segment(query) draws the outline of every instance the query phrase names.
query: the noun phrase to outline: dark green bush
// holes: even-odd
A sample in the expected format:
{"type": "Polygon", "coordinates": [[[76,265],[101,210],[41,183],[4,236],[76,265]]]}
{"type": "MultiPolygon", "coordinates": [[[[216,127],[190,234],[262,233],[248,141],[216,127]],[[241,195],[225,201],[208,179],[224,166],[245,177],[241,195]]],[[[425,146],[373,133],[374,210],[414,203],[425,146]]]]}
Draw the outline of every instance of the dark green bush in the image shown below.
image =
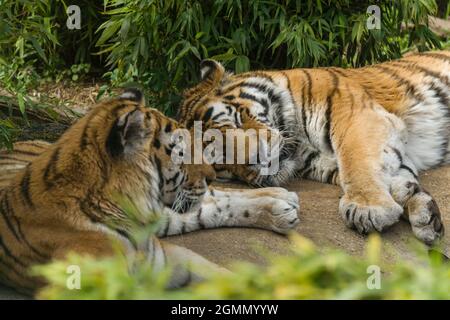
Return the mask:
{"type": "Polygon", "coordinates": [[[366,10],[374,1],[327,0],[291,1],[244,1],[228,0],[206,1],[176,1],[107,0],[107,12],[109,19],[99,27],[103,33],[97,43],[103,53],[108,55],[108,64],[114,68],[113,74],[119,82],[130,80],[141,82],[158,97],[167,97],[198,78],[198,62],[204,58],[213,58],[221,61],[236,72],[246,71],[252,68],[281,68],[337,65],[342,66],[358,66],[400,56],[402,52],[400,37],[405,37],[409,46],[416,44],[420,50],[439,46],[438,38],[426,27],[428,14],[435,12],[436,4],[433,0],[391,1],[378,1],[381,11],[381,30],[370,30],[366,28],[367,15],[366,10]],[[410,29],[402,29],[402,23],[415,25],[410,29]]]}
{"type": "MultiPolygon", "coordinates": [[[[78,0],[70,1],[70,5],[79,5],[81,12],[81,30],[69,30],[66,26],[68,2],[57,0],[1,0],[0,5],[0,67],[11,70],[11,66],[27,70],[38,82],[43,76],[57,78],[64,74],[76,81],[80,77],[72,75],[72,65],[89,65],[89,72],[104,76],[110,86],[139,85],[146,89],[151,104],[171,115],[178,104],[180,91],[198,80],[198,63],[205,58],[213,58],[221,61],[229,68],[237,72],[251,69],[326,66],[359,66],[400,56],[408,47],[415,46],[421,50],[440,46],[438,39],[427,27],[427,15],[436,13],[437,7],[435,0],[382,0],[378,1],[338,0],[273,1],[269,0],[203,0],[193,1],[171,0],[110,0],[98,1],[78,0]],[[370,30],[366,28],[368,6],[375,3],[381,8],[381,30],[370,30]],[[405,24],[413,27],[404,29],[405,24]]],[[[18,99],[26,100],[26,92],[31,85],[24,87],[22,83],[16,84],[15,74],[0,70],[0,85],[18,92],[18,99]]]]}
{"type": "Polygon", "coordinates": [[[99,36],[95,33],[104,18],[102,14],[103,6],[98,1],[80,0],[71,0],[69,4],[59,0],[1,0],[0,5],[0,61],[8,62],[14,59],[20,59],[22,63],[31,63],[40,71],[60,72],[60,68],[70,68],[71,64],[88,63],[92,61],[100,63],[97,56],[93,55],[95,51],[95,42],[99,36]],[[78,5],[81,9],[81,30],[69,30],[66,26],[67,15],[66,11],[67,5],[78,5]]]}

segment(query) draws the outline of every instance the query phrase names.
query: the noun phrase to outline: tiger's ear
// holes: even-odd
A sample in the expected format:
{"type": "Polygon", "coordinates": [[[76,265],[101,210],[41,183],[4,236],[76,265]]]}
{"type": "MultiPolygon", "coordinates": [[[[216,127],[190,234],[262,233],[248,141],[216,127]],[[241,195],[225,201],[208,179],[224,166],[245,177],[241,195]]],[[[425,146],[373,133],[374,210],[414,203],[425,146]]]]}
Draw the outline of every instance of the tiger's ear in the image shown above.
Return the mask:
{"type": "Polygon", "coordinates": [[[209,93],[210,91],[219,86],[222,80],[226,75],[224,67],[218,62],[214,60],[208,59],[200,62],[200,71],[201,81],[195,86],[185,90],[183,93],[183,97],[184,99],[183,104],[179,110],[176,119],[180,120],[184,118],[186,114],[191,109],[186,107],[188,105],[194,100],[198,97],[201,97],[209,93]]]}
{"type": "Polygon", "coordinates": [[[215,83],[216,83],[222,79],[225,73],[225,70],[223,66],[218,62],[214,60],[208,59],[204,60],[202,60],[200,64],[200,69],[201,79],[202,81],[206,80],[210,80],[215,83]]]}
{"type": "Polygon", "coordinates": [[[142,149],[147,138],[149,129],[146,125],[145,120],[146,115],[141,109],[136,109],[122,115],[117,119],[112,127],[110,132],[106,141],[106,151],[113,157],[117,157],[121,155],[130,155],[142,149]]]}
{"type": "Polygon", "coordinates": [[[139,89],[135,88],[128,88],[118,97],[121,99],[126,100],[130,100],[136,102],[140,105],[144,105],[144,96],[142,92],[139,89]]]}

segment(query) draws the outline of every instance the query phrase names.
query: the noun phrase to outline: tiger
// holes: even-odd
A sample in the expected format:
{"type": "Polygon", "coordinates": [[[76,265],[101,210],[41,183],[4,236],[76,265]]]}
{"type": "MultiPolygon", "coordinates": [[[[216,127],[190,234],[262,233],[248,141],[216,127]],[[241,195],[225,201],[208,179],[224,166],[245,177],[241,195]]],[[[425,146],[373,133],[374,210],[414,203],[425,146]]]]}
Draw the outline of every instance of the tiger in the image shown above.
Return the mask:
{"type": "Polygon", "coordinates": [[[200,63],[201,82],[185,91],[177,120],[190,128],[199,120],[206,129],[216,129],[223,133],[236,128],[264,129],[280,141],[278,154],[279,168],[273,175],[261,175],[262,163],[226,164],[216,162],[214,167],[219,178],[238,179],[255,186],[281,186],[298,177],[338,185],[344,190],[337,209],[346,225],[362,234],[381,232],[398,222],[403,217],[409,221],[414,235],[427,245],[436,244],[445,234],[439,208],[435,200],[420,184],[418,174],[423,170],[450,163],[450,51],[432,51],[409,55],[399,59],[358,68],[326,67],[252,71],[239,74],[228,73],[218,61],[205,60],[200,63]]]}
{"type": "Polygon", "coordinates": [[[299,223],[298,213],[299,203],[297,194],[278,187],[253,190],[214,188],[207,186],[215,177],[214,169],[208,163],[198,164],[180,163],[172,160],[172,151],[175,147],[171,136],[181,125],[155,109],[146,107],[142,92],[131,88],[118,97],[101,102],[76,122],[53,144],[42,141],[17,142],[13,151],[0,151],[0,283],[32,296],[46,285],[46,281],[27,272],[31,267],[66,258],[69,253],[99,257],[107,257],[117,253],[114,243],[119,241],[121,250],[129,258],[141,252],[152,265],[152,271],[157,272],[168,266],[174,269],[167,287],[175,288],[205,279],[203,270],[214,272],[228,272],[228,270],[187,249],[163,241],[158,238],[209,228],[228,227],[250,227],[261,228],[285,234],[299,223]],[[156,212],[161,217],[161,224],[155,234],[142,244],[132,240],[130,217],[122,207],[120,199],[125,199],[137,209],[139,222],[145,225],[156,212]]]}

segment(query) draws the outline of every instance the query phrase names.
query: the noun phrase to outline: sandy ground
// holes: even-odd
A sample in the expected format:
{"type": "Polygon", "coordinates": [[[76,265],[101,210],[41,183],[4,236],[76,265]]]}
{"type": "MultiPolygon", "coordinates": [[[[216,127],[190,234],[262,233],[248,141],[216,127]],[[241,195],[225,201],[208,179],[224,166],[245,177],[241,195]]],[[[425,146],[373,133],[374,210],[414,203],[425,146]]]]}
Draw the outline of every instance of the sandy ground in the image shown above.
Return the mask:
{"type": "MultiPolygon", "coordinates": [[[[341,191],[339,187],[308,181],[298,181],[286,186],[289,190],[298,192],[301,201],[300,224],[295,231],[310,239],[320,247],[336,247],[355,255],[360,255],[364,252],[366,238],[351,230],[346,227],[337,212],[339,198],[341,191]]],[[[244,260],[262,264],[264,260],[256,248],[262,248],[274,252],[285,252],[288,245],[288,238],[264,230],[237,228],[224,229],[205,230],[179,236],[166,238],[167,240],[190,249],[205,256],[215,262],[226,266],[235,260],[244,260]]],[[[442,242],[443,249],[449,256],[450,250],[450,166],[429,171],[421,175],[422,184],[435,198],[440,208],[447,232],[442,242]]],[[[413,256],[411,244],[414,240],[409,224],[402,221],[381,235],[387,249],[383,251],[384,259],[391,260],[400,257],[410,260],[413,256]]],[[[4,288],[0,288],[0,299],[15,299],[22,297],[17,294],[4,288]]]]}
{"type": "MultiPolygon", "coordinates": [[[[298,192],[301,201],[300,224],[295,230],[301,235],[310,239],[320,247],[337,247],[351,254],[360,255],[364,252],[366,241],[365,237],[346,227],[337,211],[339,199],[342,193],[340,187],[309,181],[298,181],[286,186],[289,190],[298,192]]],[[[255,252],[255,247],[261,247],[274,252],[284,252],[288,244],[287,238],[268,231],[252,229],[226,229],[206,230],[180,236],[167,238],[172,242],[189,248],[207,257],[217,263],[225,265],[234,260],[245,260],[257,263],[263,262],[262,257],[255,252]]],[[[429,170],[421,175],[421,181],[423,185],[434,197],[439,205],[446,229],[450,231],[450,167],[429,170]]],[[[413,257],[411,246],[415,240],[408,222],[402,221],[383,233],[382,237],[386,250],[383,251],[384,259],[391,260],[397,257],[409,259],[413,257]]],[[[442,242],[443,249],[446,253],[450,253],[450,236],[448,231],[442,242]]]]}

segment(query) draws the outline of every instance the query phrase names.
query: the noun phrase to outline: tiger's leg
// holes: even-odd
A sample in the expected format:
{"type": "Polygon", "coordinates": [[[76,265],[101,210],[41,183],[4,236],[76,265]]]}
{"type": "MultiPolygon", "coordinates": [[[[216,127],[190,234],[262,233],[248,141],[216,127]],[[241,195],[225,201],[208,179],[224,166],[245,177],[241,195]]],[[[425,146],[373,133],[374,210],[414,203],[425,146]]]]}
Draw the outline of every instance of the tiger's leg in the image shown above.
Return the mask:
{"type": "Polygon", "coordinates": [[[396,222],[403,210],[404,216],[410,221],[413,231],[417,238],[428,244],[431,244],[442,237],[444,230],[439,210],[434,200],[419,184],[417,177],[417,171],[414,165],[405,154],[406,137],[404,124],[395,116],[383,111],[371,112],[371,119],[364,120],[364,125],[358,124],[356,129],[350,127],[346,135],[349,139],[336,142],[342,155],[339,159],[342,173],[341,178],[343,188],[346,193],[340,202],[340,212],[348,226],[357,228],[360,232],[365,233],[375,230],[380,231],[396,222]]]}
{"type": "Polygon", "coordinates": [[[304,166],[297,170],[297,176],[310,180],[331,184],[338,185],[340,184],[338,167],[336,159],[333,155],[322,153],[315,150],[309,150],[305,149],[302,153],[302,157],[304,160],[304,166]]]}
{"type": "Polygon", "coordinates": [[[392,174],[390,159],[395,156],[396,148],[402,146],[404,129],[403,123],[397,118],[380,107],[374,104],[360,109],[345,121],[340,121],[331,124],[331,135],[333,146],[337,156],[341,186],[345,195],[340,199],[339,211],[347,226],[355,228],[361,233],[365,234],[372,231],[382,231],[397,222],[403,213],[403,207],[395,201],[391,194],[390,189],[392,174]]]}
{"type": "Polygon", "coordinates": [[[391,192],[395,200],[405,208],[404,217],[409,220],[414,234],[419,239],[425,243],[431,245],[443,237],[444,233],[444,227],[441,218],[440,211],[435,201],[430,194],[421,187],[418,181],[417,173],[412,162],[408,160],[402,152],[399,157],[397,154],[397,160],[399,163],[399,169],[393,176],[391,186],[391,192]]]}
{"type": "Polygon", "coordinates": [[[170,210],[166,210],[167,218],[165,226],[160,229],[158,233],[160,237],[190,232],[201,229],[209,228],[228,227],[253,227],[267,229],[283,234],[294,228],[299,223],[298,212],[299,204],[297,195],[282,188],[274,188],[248,189],[225,189],[221,190],[215,189],[211,189],[205,196],[199,208],[190,212],[180,214],[170,210]]]}
{"type": "Polygon", "coordinates": [[[190,283],[200,282],[211,275],[219,273],[226,274],[230,272],[227,269],[223,268],[192,251],[186,248],[164,242],[155,237],[151,237],[149,240],[148,251],[148,259],[153,263],[152,267],[155,272],[159,272],[165,268],[171,267],[173,271],[170,279],[168,285],[169,288],[175,288],[184,286],[190,283]]]}
{"type": "MultiPolygon", "coordinates": [[[[160,241],[157,237],[153,236],[146,243],[138,248],[138,251],[144,252],[147,259],[152,265],[152,270],[156,273],[161,271],[168,267],[172,268],[172,273],[168,283],[168,287],[172,288],[184,286],[192,282],[197,282],[202,280],[209,275],[215,273],[228,273],[229,271],[211,262],[199,255],[188,249],[160,241]]],[[[96,257],[106,257],[116,254],[111,242],[111,234],[106,234],[102,232],[79,232],[73,235],[73,239],[67,239],[66,243],[60,245],[53,255],[53,259],[62,259],[66,258],[69,252],[96,257]]],[[[122,253],[130,257],[136,253],[136,248],[124,237],[117,235],[115,237],[122,245],[120,249],[122,253]]],[[[132,265],[129,269],[132,270],[132,265]]]]}

